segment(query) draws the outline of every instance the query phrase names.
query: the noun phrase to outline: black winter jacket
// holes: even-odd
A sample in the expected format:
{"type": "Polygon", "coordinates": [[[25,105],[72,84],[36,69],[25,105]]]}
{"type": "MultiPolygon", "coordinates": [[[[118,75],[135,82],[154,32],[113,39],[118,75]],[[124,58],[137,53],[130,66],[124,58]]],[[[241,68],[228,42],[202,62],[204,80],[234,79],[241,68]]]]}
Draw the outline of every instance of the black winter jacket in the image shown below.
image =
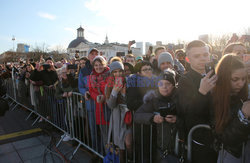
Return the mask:
{"type": "Polygon", "coordinates": [[[158,149],[163,150],[174,151],[174,147],[175,137],[177,129],[176,124],[171,124],[165,121],[164,122],[160,124],[156,124],[153,122],[153,118],[155,114],[159,113],[160,111],[159,112],[160,107],[166,107],[170,105],[172,110],[176,111],[176,99],[177,101],[176,95],[176,91],[174,90],[171,96],[165,97],[161,95],[160,94],[157,89],[157,91],[151,91],[147,93],[144,97],[144,103],[136,112],[134,116],[134,121],[135,123],[146,124],[155,124],[156,126],[156,130],[157,134],[153,134],[153,137],[156,138],[157,146],[158,149]]]}
{"type": "Polygon", "coordinates": [[[242,146],[244,142],[247,142],[248,138],[248,137],[250,134],[250,124],[246,125],[242,123],[239,119],[238,115],[239,109],[241,109],[243,104],[239,98],[235,96],[233,96],[232,95],[230,104],[231,108],[230,107],[231,116],[228,124],[224,130],[221,134],[217,134],[217,139],[218,137],[219,142],[223,143],[223,146],[225,150],[226,150],[234,156],[239,158],[241,156],[242,152],[242,146]]]}
{"type": "MultiPolygon", "coordinates": [[[[211,95],[209,92],[207,95],[203,95],[197,90],[199,90],[200,82],[202,78],[202,75],[192,69],[188,73],[181,77],[178,84],[178,97],[177,114],[179,118],[183,120],[182,133],[180,133],[182,139],[186,139],[189,131],[190,131],[190,129],[196,125],[201,124],[206,124],[210,125],[211,123],[211,95]]],[[[214,139],[211,131],[207,129],[197,129],[193,134],[193,140],[202,144],[209,146],[213,143],[214,139]]]]}
{"type": "Polygon", "coordinates": [[[41,80],[42,80],[44,85],[47,86],[54,85],[56,81],[57,82],[58,81],[58,77],[56,71],[51,71],[43,70],[43,72],[42,70],[40,74],[41,76],[41,80]]]}

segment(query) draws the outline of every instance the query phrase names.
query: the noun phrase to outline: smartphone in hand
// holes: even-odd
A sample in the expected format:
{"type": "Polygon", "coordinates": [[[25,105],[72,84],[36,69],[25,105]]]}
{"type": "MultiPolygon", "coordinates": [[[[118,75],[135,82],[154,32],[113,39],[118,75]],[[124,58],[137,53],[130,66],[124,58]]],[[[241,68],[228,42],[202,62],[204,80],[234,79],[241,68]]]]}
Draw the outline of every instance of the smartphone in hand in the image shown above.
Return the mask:
{"type": "Polygon", "coordinates": [[[214,74],[215,76],[215,66],[214,62],[210,61],[212,62],[208,62],[205,66],[205,68],[206,74],[210,72],[212,69],[213,71],[213,72],[210,76],[211,78],[214,74]]]}

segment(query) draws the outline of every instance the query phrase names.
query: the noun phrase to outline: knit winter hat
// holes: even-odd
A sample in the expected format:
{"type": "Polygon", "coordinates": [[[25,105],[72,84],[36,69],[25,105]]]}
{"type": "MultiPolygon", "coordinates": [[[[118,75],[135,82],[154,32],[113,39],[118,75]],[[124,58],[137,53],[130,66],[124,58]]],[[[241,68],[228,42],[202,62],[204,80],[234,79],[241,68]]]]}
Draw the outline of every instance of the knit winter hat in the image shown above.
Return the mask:
{"type": "Polygon", "coordinates": [[[175,86],[176,84],[176,78],[175,80],[176,76],[176,75],[174,71],[170,69],[165,69],[167,70],[163,70],[165,71],[161,73],[158,78],[158,81],[163,80],[167,80],[172,84],[175,86]]]}
{"type": "Polygon", "coordinates": [[[98,49],[94,48],[91,48],[89,49],[87,54],[89,55],[92,51],[96,51],[98,53],[99,52],[98,49]]]}
{"type": "Polygon", "coordinates": [[[110,67],[110,72],[112,73],[114,70],[119,69],[124,70],[124,66],[121,62],[117,61],[115,61],[111,63],[109,67],[110,67]]]}
{"type": "Polygon", "coordinates": [[[160,68],[160,65],[164,62],[170,62],[174,67],[174,62],[173,58],[171,54],[167,52],[164,52],[160,54],[158,58],[158,68],[160,68]]]}
{"type": "Polygon", "coordinates": [[[98,59],[102,61],[102,62],[106,64],[106,59],[102,56],[98,56],[100,55],[96,56],[93,60],[93,64],[97,58],[98,59]]]}

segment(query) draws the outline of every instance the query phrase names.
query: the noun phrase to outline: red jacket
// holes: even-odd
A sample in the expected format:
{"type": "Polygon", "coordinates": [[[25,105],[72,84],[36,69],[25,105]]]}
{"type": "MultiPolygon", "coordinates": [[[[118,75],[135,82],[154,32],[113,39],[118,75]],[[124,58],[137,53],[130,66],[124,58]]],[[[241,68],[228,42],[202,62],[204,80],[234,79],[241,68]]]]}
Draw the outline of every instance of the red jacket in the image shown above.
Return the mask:
{"type": "MultiPolygon", "coordinates": [[[[109,119],[105,118],[104,115],[104,109],[108,109],[105,102],[101,103],[97,103],[97,96],[100,95],[105,95],[104,91],[106,82],[105,82],[107,77],[109,73],[109,67],[106,67],[104,71],[102,73],[98,73],[93,69],[92,73],[89,76],[88,84],[89,86],[89,90],[91,98],[95,101],[95,108],[96,124],[99,125],[104,125],[108,124],[109,119]]],[[[106,111],[105,114],[106,116],[106,111]]]]}

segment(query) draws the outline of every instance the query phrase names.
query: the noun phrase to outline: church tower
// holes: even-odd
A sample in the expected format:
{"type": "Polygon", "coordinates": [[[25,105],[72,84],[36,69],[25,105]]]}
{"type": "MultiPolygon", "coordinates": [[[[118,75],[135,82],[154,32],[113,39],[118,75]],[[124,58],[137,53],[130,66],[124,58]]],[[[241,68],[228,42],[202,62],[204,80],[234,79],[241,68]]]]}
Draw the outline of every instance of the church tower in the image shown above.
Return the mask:
{"type": "Polygon", "coordinates": [[[109,44],[109,42],[107,34],[106,35],[104,44],[109,44]]]}
{"type": "Polygon", "coordinates": [[[77,38],[81,38],[80,37],[84,38],[84,29],[80,26],[77,30],[77,38]]]}

